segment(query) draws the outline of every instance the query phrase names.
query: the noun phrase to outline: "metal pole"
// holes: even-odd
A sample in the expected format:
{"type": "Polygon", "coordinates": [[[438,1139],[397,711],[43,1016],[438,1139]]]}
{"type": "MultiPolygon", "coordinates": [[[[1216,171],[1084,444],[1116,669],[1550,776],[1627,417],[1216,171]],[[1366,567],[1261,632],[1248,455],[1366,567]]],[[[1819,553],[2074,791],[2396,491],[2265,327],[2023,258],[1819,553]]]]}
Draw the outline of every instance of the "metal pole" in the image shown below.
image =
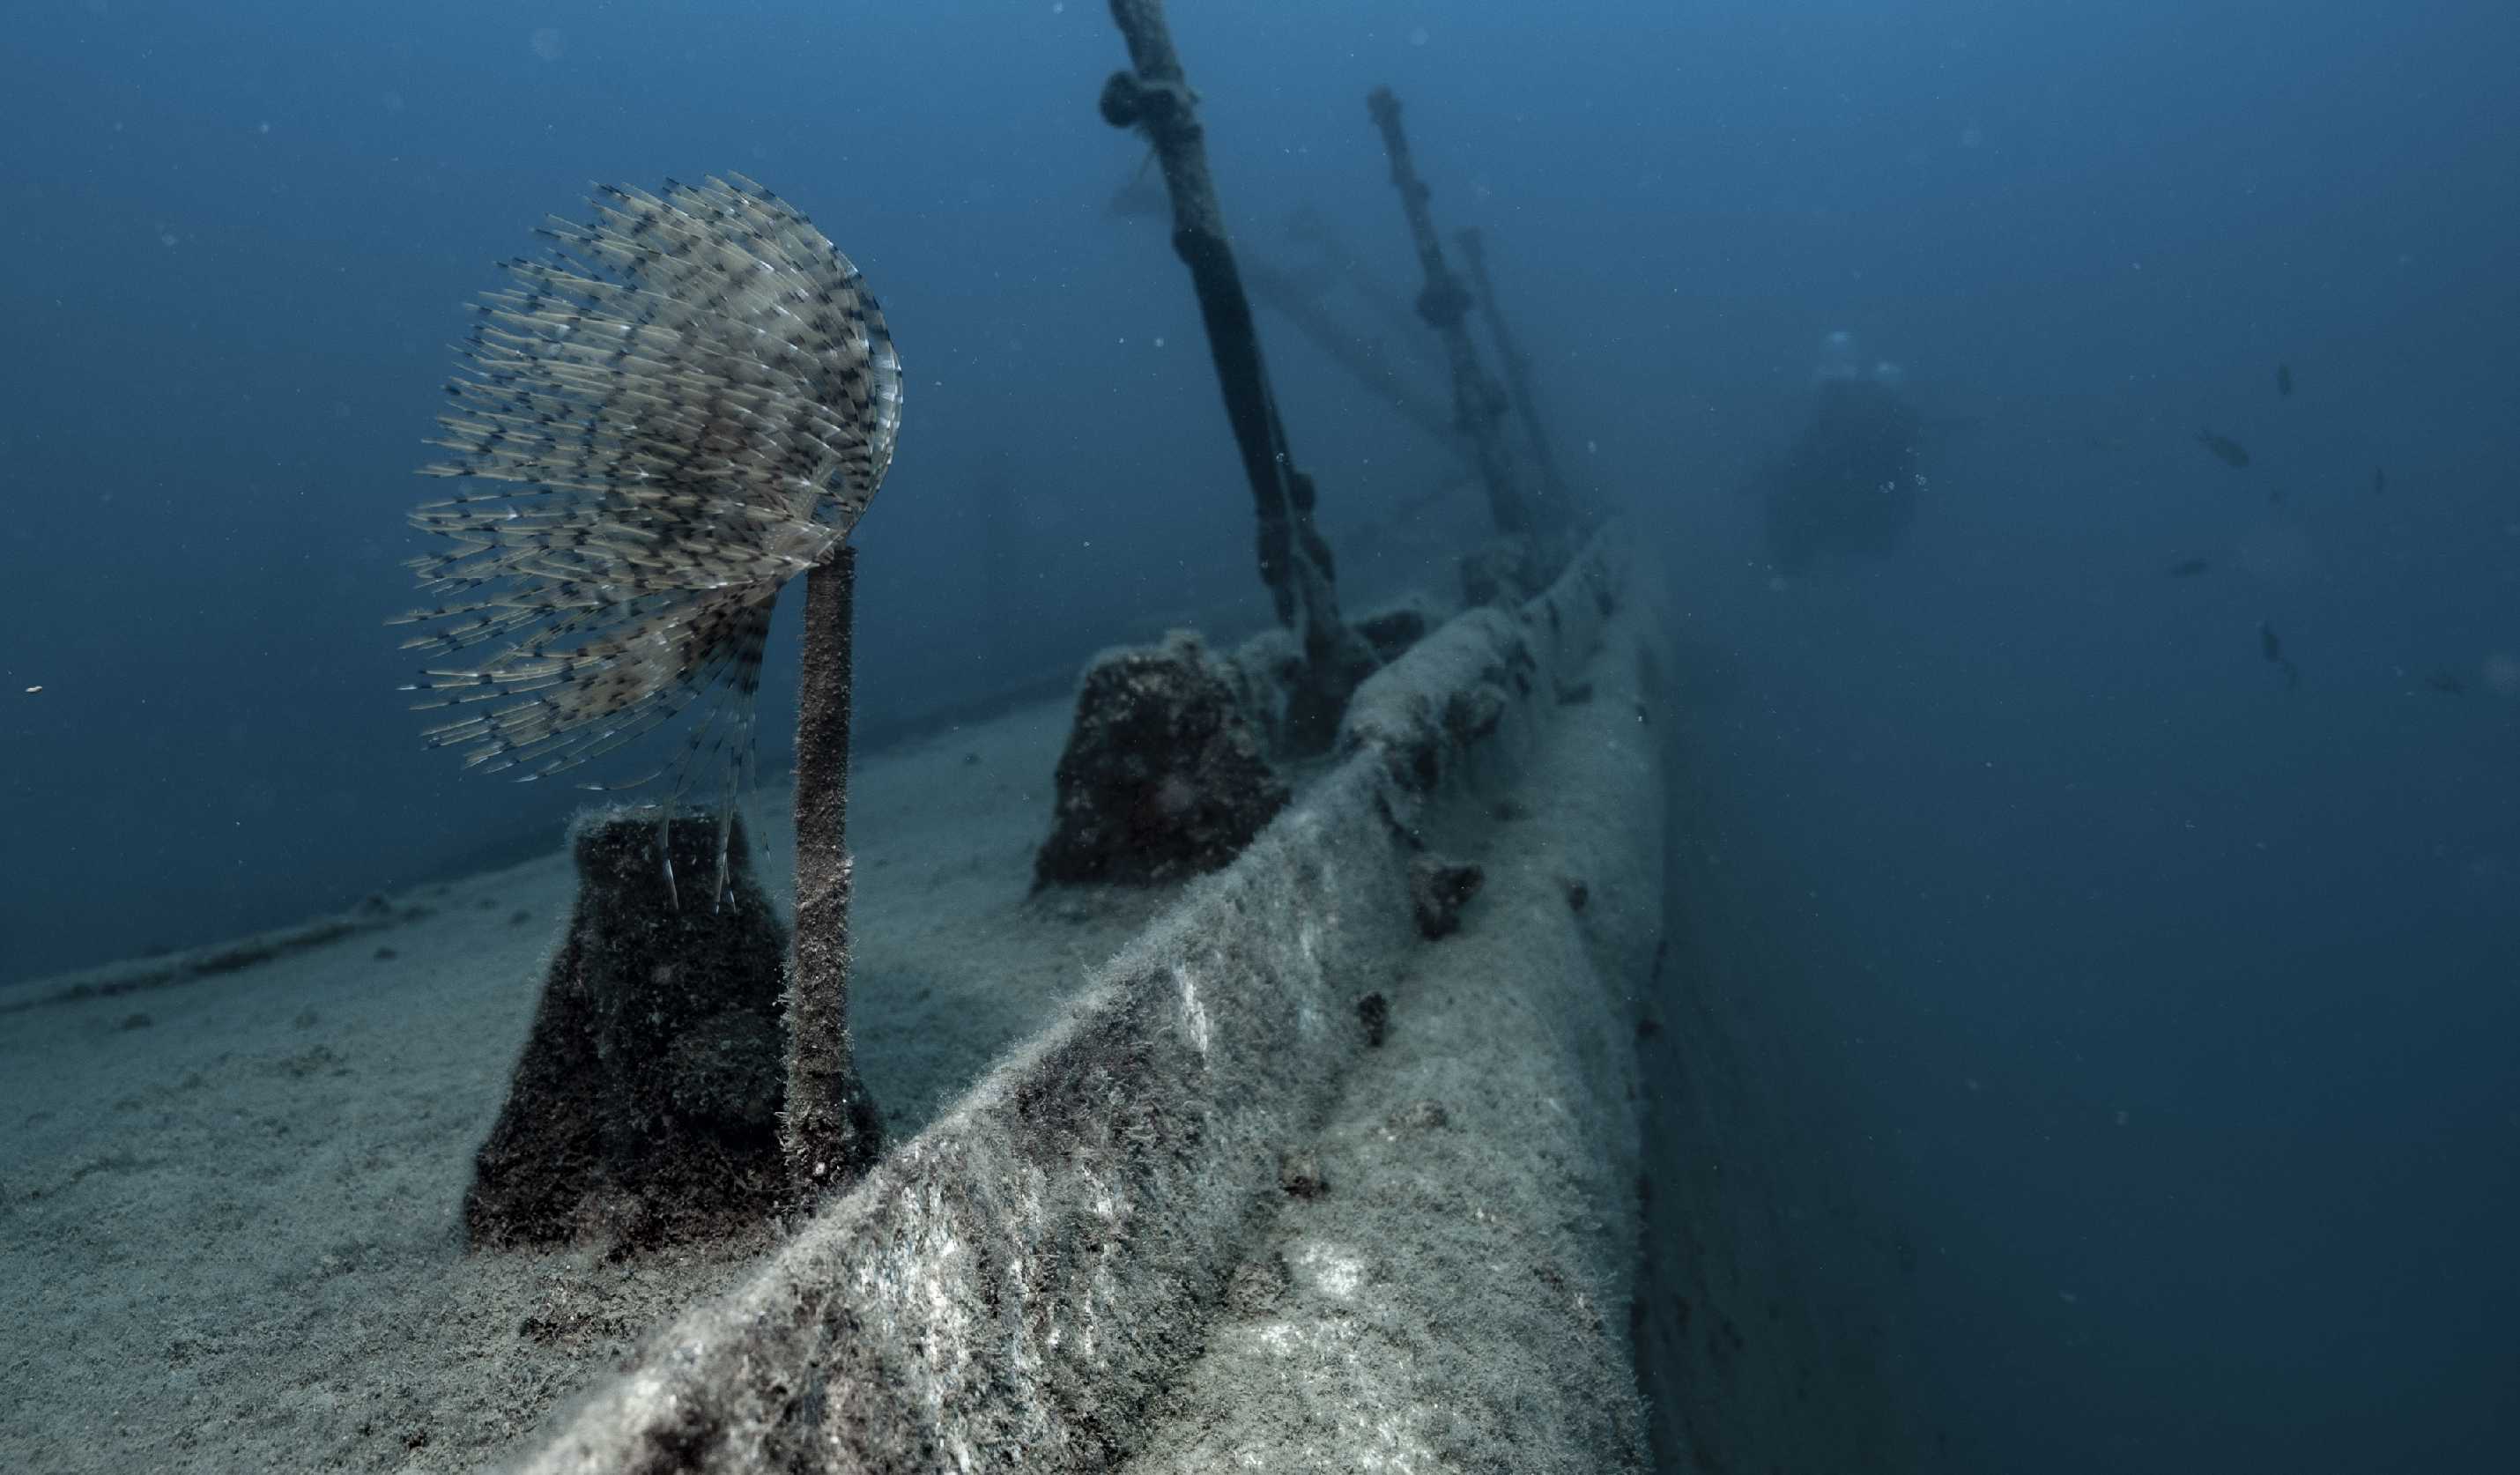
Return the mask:
{"type": "Polygon", "coordinates": [[[845,842],[852,706],[852,636],[855,548],[844,543],[830,559],[808,571],[797,731],[795,959],[788,996],[788,1073],[783,1145],[791,1198],[806,1210],[826,1195],[856,1181],[876,1159],[881,1147],[881,1120],[856,1070],[848,1017],[853,860],[845,842]]]}

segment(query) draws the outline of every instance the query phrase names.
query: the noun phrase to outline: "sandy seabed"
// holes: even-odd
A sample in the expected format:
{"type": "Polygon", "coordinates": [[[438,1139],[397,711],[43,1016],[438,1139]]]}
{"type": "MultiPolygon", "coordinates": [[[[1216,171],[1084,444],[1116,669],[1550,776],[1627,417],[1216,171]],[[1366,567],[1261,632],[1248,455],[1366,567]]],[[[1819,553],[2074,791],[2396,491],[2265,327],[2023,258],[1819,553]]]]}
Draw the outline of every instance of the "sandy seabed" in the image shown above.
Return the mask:
{"type": "MultiPolygon", "coordinates": [[[[560,1252],[466,1253],[458,1214],[472,1153],[496,1114],[572,901],[574,876],[556,837],[552,856],[508,870],[389,897],[328,942],[158,987],[64,999],[66,979],[0,993],[0,1468],[34,1471],[471,1468],[537,1427],[556,1405],[620,1363],[660,1320],[736,1278],[772,1238],[608,1261],[599,1246],[560,1252]]],[[[1172,892],[1028,891],[1069,704],[1041,704],[865,759],[854,779],[850,834],[858,859],[854,1018],[863,1071],[896,1140],[908,1138],[1062,1005],[1172,892]]],[[[793,878],[785,786],[750,805],[759,879],[786,915],[793,878]]]]}

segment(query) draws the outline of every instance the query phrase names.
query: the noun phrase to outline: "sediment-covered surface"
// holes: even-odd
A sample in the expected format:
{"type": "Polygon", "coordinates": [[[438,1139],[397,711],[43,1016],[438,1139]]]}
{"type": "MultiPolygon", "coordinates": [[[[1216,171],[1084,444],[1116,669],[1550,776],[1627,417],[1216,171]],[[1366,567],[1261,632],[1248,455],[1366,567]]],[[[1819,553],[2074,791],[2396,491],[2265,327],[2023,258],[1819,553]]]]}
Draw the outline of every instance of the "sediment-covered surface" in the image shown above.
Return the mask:
{"type": "Polygon", "coordinates": [[[1638,679],[1641,649],[1623,626],[1584,671],[1583,697],[1562,704],[1526,772],[1496,793],[1451,852],[1483,877],[1457,933],[1414,952],[1394,982],[1383,1045],[1360,1058],[1320,1129],[1292,1156],[1295,1166],[1205,1331],[1205,1352],[1182,1380],[1129,1475],[1174,1475],[1242,1469],[1598,1472],[1643,1468],[1643,1423],[1627,1334],[1639,1246],[1636,986],[1651,976],[1662,926],[1659,735],[1638,679]]]}
{"type": "MultiPolygon", "coordinates": [[[[472,1156],[498,1110],[571,899],[571,872],[556,853],[516,869],[384,900],[344,924],[293,929],[202,972],[168,959],[0,994],[0,1466],[18,1470],[438,1470],[475,1467],[629,1354],[643,1334],[698,1296],[724,1288],[770,1246],[762,1239],[607,1261],[600,1249],[466,1255],[459,1213],[472,1156]],[[88,997],[43,1003],[83,983],[88,997]]],[[[1029,896],[1031,869],[1069,706],[1061,700],[959,729],[863,762],[852,808],[859,893],[857,1029],[868,1077],[896,1139],[910,1139],[1006,1050],[1040,1030],[1168,894],[1082,890],[1029,896]]],[[[751,805],[760,877],[784,913],[791,877],[784,786],[751,805]]]]}
{"type": "MultiPolygon", "coordinates": [[[[1637,1020],[1662,940],[1662,801],[1650,618],[1614,553],[1595,551],[1541,600],[1450,622],[1359,693],[1337,761],[1227,871],[1175,892],[1027,890],[1068,706],[1039,706],[869,761],[858,779],[860,1058],[897,1145],[871,1178],[792,1236],[647,1255],[463,1253],[456,1217],[471,1154],[496,1110],[569,893],[561,857],[382,903],[388,916],[232,967],[13,1009],[0,1036],[0,1105],[18,1147],[0,1178],[0,1363],[15,1396],[0,1421],[0,1454],[27,1469],[754,1469],[1630,1468],[1647,1456],[1628,1319],[1641,1258],[1637,1020]],[[1426,862],[1479,870],[1448,936],[1428,938],[1410,878],[1426,862]]],[[[785,903],[783,792],[756,805],[764,882],[785,903]]]]}
{"type": "Polygon", "coordinates": [[[1616,1468],[1643,1457],[1624,1309],[1634,1262],[1634,1108],[1617,1002],[1649,968],[1659,815],[1639,650],[1650,621],[1608,637],[1630,588],[1607,542],[1518,610],[1478,609],[1452,621],[1359,690],[1344,730],[1341,759],[1226,872],[1199,882],[1121,953],[1066,1013],[725,1296],[665,1330],[635,1367],[574,1409],[527,1467],[546,1472],[652,1469],[1107,1469],[1133,1457],[1233,1466],[1384,1460],[1371,1441],[1396,1425],[1476,1461],[1559,1469],[1616,1468]],[[1410,872],[1430,851],[1488,854],[1514,814],[1583,829],[1576,813],[1615,816],[1612,832],[1539,846],[1545,878],[1507,843],[1492,935],[1456,932],[1440,961],[1420,927],[1410,872]],[[1358,1114],[1388,1117],[1390,1091],[1464,1092],[1485,1083],[1499,1098],[1461,1100],[1475,1177],[1457,1182],[1450,1231],[1423,1225],[1402,1163],[1360,1156],[1358,1114]],[[1301,1367],[1234,1363],[1236,1311],[1283,1319],[1301,1367]],[[1507,1035],[1486,1058],[1446,1054],[1439,1018],[1507,1035]],[[1237,1431],[1218,1418],[1254,1412],[1254,1378],[1292,1401],[1237,1431]],[[1556,744],[1566,710],[1626,726],[1556,744]],[[1580,923],[1562,850],[1595,867],[1580,923]],[[1361,1363],[1344,1358],[1362,1313],[1383,1338],[1361,1363]],[[1362,1291],[1379,1274],[1385,1294],[1343,1311],[1309,1299],[1362,1291]],[[1328,1237],[1311,1240],[1290,1200],[1332,1217],[1328,1237]],[[1351,1262],[1335,1246],[1376,1235],[1385,1259],[1351,1262]],[[1393,1044],[1413,1016],[1424,1021],[1415,1047],[1393,1044]]]}

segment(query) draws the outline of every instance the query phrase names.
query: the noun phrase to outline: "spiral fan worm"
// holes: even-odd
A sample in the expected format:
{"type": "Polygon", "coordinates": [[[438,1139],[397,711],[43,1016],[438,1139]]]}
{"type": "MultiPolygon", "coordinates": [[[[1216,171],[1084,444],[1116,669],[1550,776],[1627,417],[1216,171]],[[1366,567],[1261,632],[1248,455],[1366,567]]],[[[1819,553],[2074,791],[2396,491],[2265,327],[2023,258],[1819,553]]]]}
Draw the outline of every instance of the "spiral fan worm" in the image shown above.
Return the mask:
{"type": "Polygon", "coordinates": [[[431,745],[462,748],[466,765],[534,780],[569,769],[649,732],[707,696],[684,756],[684,779],[704,753],[717,761],[729,804],[750,761],[754,693],[773,603],[784,583],[832,556],[878,490],[892,457],[902,402],[900,366],[880,313],[856,267],[799,213],[751,180],[732,175],[661,192],[601,187],[592,222],[549,221],[550,259],[507,262],[514,286],[483,294],[435,445],[449,454],[423,473],[466,480],[464,494],[418,508],[411,521],[450,545],[411,562],[433,604],[400,619],[434,627],[405,645],[441,658],[491,646],[487,659],[433,661],[411,689],[431,693],[421,707],[479,707],[427,732],[431,745]]]}

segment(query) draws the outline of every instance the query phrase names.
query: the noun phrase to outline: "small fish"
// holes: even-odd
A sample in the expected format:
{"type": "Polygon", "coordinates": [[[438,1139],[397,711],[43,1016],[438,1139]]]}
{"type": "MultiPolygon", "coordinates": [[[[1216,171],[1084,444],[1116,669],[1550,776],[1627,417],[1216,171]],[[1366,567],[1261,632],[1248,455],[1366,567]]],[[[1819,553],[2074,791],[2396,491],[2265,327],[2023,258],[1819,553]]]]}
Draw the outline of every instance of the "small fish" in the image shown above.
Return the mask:
{"type": "Polygon", "coordinates": [[[2209,560],[2203,558],[2189,558],[2171,565],[2167,571],[2170,578],[2189,578],[2207,572],[2212,566],[2209,560]]]}
{"type": "Polygon", "coordinates": [[[2287,690],[2299,689],[2300,673],[2296,665],[2283,654],[2279,638],[2270,623],[2261,622],[2259,630],[2262,654],[2267,661],[2277,666],[2284,678],[2287,690]]]}
{"type": "Polygon", "coordinates": [[[2234,469],[2244,469],[2250,465],[2251,458],[2245,448],[2228,437],[2217,434],[2208,429],[2200,429],[2198,443],[2227,465],[2234,469]]]}
{"type": "Polygon", "coordinates": [[[2465,695],[2467,689],[2465,683],[2453,673],[2446,670],[2438,670],[2426,676],[2426,685],[2435,691],[2450,695],[2465,695]]]}
{"type": "Polygon", "coordinates": [[[2280,509],[2288,506],[2289,496],[2288,489],[2277,487],[2271,490],[2269,496],[2269,506],[2280,509]]]}
{"type": "Polygon", "coordinates": [[[2385,494],[2387,490],[2387,476],[2384,469],[2375,468],[2372,476],[2372,489],[2375,495],[2385,494]]]}
{"type": "Polygon", "coordinates": [[[2293,375],[2288,365],[2278,364],[2275,373],[2275,384],[2280,397],[2289,397],[2293,391],[2293,375]]]}

